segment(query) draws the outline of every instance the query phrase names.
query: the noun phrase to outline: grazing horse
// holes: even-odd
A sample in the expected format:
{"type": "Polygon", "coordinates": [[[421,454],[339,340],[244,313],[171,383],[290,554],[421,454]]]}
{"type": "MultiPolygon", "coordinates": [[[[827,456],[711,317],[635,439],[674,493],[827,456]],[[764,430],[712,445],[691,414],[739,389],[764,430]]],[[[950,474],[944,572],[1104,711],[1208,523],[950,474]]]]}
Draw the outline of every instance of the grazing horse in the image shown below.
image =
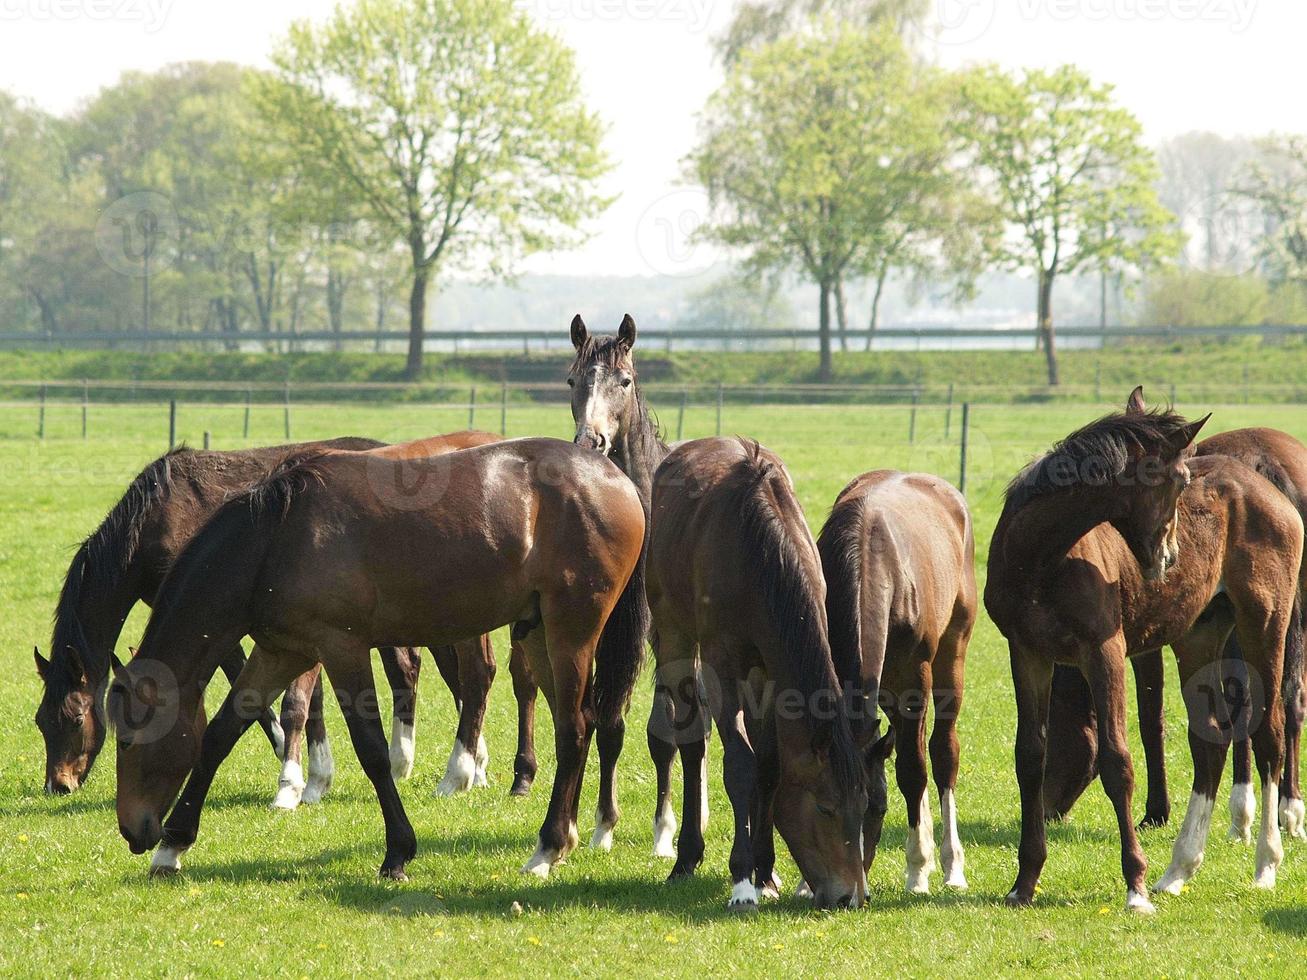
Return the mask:
{"type": "Polygon", "coordinates": [[[1086,675],[1095,705],[1102,781],[1117,816],[1128,910],[1153,911],[1145,890],[1146,863],[1130,813],[1134,771],[1125,737],[1124,659],[1168,644],[1175,650],[1185,691],[1195,775],[1193,796],[1168,869],[1154,889],[1177,894],[1201,863],[1214,800],[1231,735],[1227,707],[1207,696],[1228,634],[1236,629],[1251,672],[1260,678],[1268,695],[1250,723],[1271,819],[1263,819],[1257,851],[1255,885],[1272,888],[1283,852],[1275,809],[1283,760],[1283,708],[1279,695],[1286,629],[1301,567],[1303,523],[1293,506],[1265,479],[1237,460],[1192,457],[1191,442],[1207,418],[1191,424],[1168,410],[1111,414],[1073,433],[1024,470],[1009,487],[991,546],[984,604],[1008,642],[1017,705],[1016,766],[1022,810],[1018,876],[1006,900],[1013,905],[1031,904],[1046,856],[1043,785],[1050,692],[1054,663],[1077,667],[1086,675]]]}
{"type": "Polygon", "coordinates": [[[706,740],[696,664],[699,659],[710,690],[708,701],[723,742],[725,787],[733,809],[735,832],[730,858],[732,889],[728,909],[743,911],[757,909],[759,891],[773,884],[772,820],[788,845],[820,908],[861,906],[867,892],[860,839],[868,801],[864,760],[855,742],[828,645],[821,562],[780,458],[756,444],[737,439],[715,438],[687,442],[671,452],[654,474],[647,588],[654,623],[658,672],[670,698],[684,777],[683,818],[673,879],[691,875],[703,859],[704,840],[698,813],[706,740]]]}
{"type": "MultiPolygon", "coordinates": [[[[1092,701],[1082,675],[1072,668],[1056,668],[1049,722],[1049,752],[1044,790],[1046,815],[1051,819],[1063,818],[1096,775],[1097,767],[1092,701]]],[[[1256,469],[1287,495],[1307,523],[1307,447],[1287,433],[1269,428],[1238,429],[1210,437],[1197,445],[1196,456],[1221,455],[1236,459],[1256,469]]],[[[1281,826],[1288,835],[1307,838],[1299,770],[1300,740],[1307,709],[1307,685],[1305,676],[1303,602],[1299,601],[1290,622],[1286,643],[1283,686],[1286,750],[1280,805],[1281,826]]],[[[1148,776],[1146,805],[1141,827],[1163,825],[1169,820],[1170,806],[1164,752],[1163,660],[1160,650],[1133,657],[1139,718],[1148,776]]],[[[1235,742],[1233,785],[1230,798],[1231,840],[1250,841],[1256,803],[1252,790],[1248,740],[1242,737],[1235,742]]],[[[1229,637],[1224,657],[1229,663],[1243,659],[1237,637],[1229,637]]],[[[1142,397],[1135,393],[1127,411],[1144,411],[1142,397]]]]}
{"type": "Polygon", "coordinates": [[[524,438],[432,457],[396,458],[404,449],[317,455],[285,469],[222,507],[179,556],[161,588],[137,657],[115,671],[108,704],[118,732],[117,805],[120,830],[135,854],[164,842],[152,860],[152,873],[176,873],[182,853],[195,842],[203,805],[215,772],[255,715],[295,677],[321,662],[334,686],[358,757],[378,796],[387,832],[381,875],[402,880],[417,843],[393,781],[384,733],[377,717],[370,651],[376,645],[441,646],[513,623],[554,711],[558,770],[538,848],[524,870],[544,876],[575,847],[577,806],[592,729],[620,717],[639,671],[644,638],[632,629],[630,578],[644,540],[644,512],[634,488],[617,468],[596,454],[557,440],[524,438]],[[255,638],[256,649],[211,725],[205,726],[200,683],[223,647],[244,634],[255,638]]]}
{"type": "MultiPolygon", "coordinates": [[[[946,886],[965,890],[964,857],[958,831],[955,792],[960,757],[956,726],[962,700],[965,656],[977,613],[973,528],[964,496],[935,476],[880,470],[861,475],[841,492],[817,541],[827,588],[826,606],[832,657],[841,683],[872,705],[879,701],[889,716],[897,748],[896,777],[908,814],[906,889],[925,894],[935,865],[933,828],[926,788],[926,698],[934,702],[934,725],[928,747],[944,825],[942,860],[946,886]]],[[[863,833],[863,861],[868,872],[874,859],[885,811],[882,773],[872,775],[871,798],[863,833]]]]}

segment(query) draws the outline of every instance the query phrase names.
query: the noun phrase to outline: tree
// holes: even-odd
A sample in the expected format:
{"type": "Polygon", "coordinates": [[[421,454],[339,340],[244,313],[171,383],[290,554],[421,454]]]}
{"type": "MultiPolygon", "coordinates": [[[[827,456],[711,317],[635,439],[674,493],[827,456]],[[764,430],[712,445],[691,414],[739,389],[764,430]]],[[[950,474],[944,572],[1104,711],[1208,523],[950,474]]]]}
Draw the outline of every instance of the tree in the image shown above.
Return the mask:
{"type": "Polygon", "coordinates": [[[1261,243],[1261,255],[1266,268],[1273,279],[1307,284],[1307,135],[1273,136],[1260,142],[1261,158],[1250,162],[1235,183],[1234,194],[1257,205],[1264,217],[1265,236],[1261,243]]]}
{"type": "Polygon", "coordinates": [[[1182,265],[1216,274],[1228,274],[1246,271],[1253,262],[1263,229],[1258,209],[1235,193],[1234,180],[1259,153],[1253,141],[1205,132],[1192,132],[1175,137],[1162,144],[1158,152],[1160,175],[1158,187],[1161,203],[1179,217],[1180,228],[1186,237],[1186,247],[1180,259],[1182,265]]]}
{"type": "Polygon", "coordinates": [[[819,294],[820,379],[831,379],[832,304],[840,305],[843,282],[882,265],[899,220],[916,230],[918,219],[949,180],[940,74],[915,63],[894,30],[855,28],[825,20],[808,31],[744,51],[706,107],[700,144],[689,159],[690,175],[707,189],[712,210],[700,231],[706,238],[746,251],[746,272],[756,275],[797,271],[817,285],[819,294]]]}
{"type": "Polygon", "coordinates": [[[995,251],[994,260],[1011,269],[1031,269],[1037,280],[1037,326],[1046,358],[1049,385],[1059,384],[1054,330],[1053,293],[1057,277],[1088,269],[1102,270],[1112,263],[1140,267],[1177,253],[1180,244],[1172,215],[1161,205],[1156,193],[1157,167],[1153,154],[1141,143],[1141,126],[1132,114],[1114,105],[1111,86],[1095,86],[1087,75],[1071,65],[1051,71],[1031,70],[1018,79],[993,68],[975,70],[963,83],[964,111],[962,130],[971,143],[979,173],[1002,208],[1010,233],[995,251]]]}
{"type": "Polygon", "coordinates": [[[321,27],[299,21],[273,54],[279,83],[265,87],[260,102],[267,116],[361,201],[370,224],[407,247],[411,266],[407,375],[414,378],[421,371],[428,286],[449,265],[477,266],[501,274],[527,253],[561,247],[579,239],[578,226],[607,206],[592,187],[605,168],[599,119],[583,105],[573,53],[551,34],[536,29],[511,0],[362,0],[353,8],[342,7],[321,27]]]}
{"type": "Polygon", "coordinates": [[[911,26],[922,27],[927,16],[930,0],[747,0],[739,6],[727,28],[715,43],[717,53],[723,64],[729,67],[748,49],[774,42],[788,35],[801,34],[826,18],[856,28],[889,28],[899,34],[911,26]]]}

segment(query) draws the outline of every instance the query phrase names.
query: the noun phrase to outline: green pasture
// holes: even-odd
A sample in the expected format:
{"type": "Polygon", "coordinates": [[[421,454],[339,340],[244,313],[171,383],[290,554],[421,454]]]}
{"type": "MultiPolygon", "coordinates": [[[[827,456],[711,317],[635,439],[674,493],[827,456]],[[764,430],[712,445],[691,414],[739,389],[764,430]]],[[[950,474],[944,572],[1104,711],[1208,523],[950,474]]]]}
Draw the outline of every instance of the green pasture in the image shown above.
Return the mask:
{"type": "MultiPolygon", "coordinates": [[[[43,749],[32,719],[39,691],[30,648],[48,643],[50,617],[70,554],[140,468],[166,448],[167,416],[161,405],[94,406],[85,441],[77,405],[51,405],[40,442],[33,404],[0,407],[0,638],[7,670],[0,684],[0,974],[258,975],[437,974],[784,976],[1083,974],[1165,976],[1301,974],[1307,950],[1307,843],[1290,839],[1276,892],[1252,890],[1253,849],[1226,843],[1222,800],[1204,866],[1184,896],[1159,900],[1157,916],[1143,920],[1124,913],[1115,825],[1101,789],[1090,790],[1067,824],[1050,829],[1050,856],[1035,909],[1014,912],[1001,906],[1016,870],[1018,802],[1012,767],[1014,717],[1005,645],[983,612],[970,651],[960,733],[963,751],[958,797],[970,892],[908,896],[902,888],[905,815],[895,788],[867,908],[853,913],[818,913],[789,895],[798,875],[786,853],[780,860],[787,896],[745,919],[725,912],[730,825],[716,740],[710,757],[712,818],[705,864],[694,882],[667,886],[668,863],[651,857],[652,771],[642,737],[651,686],[641,682],[619,773],[623,817],[611,855],[579,850],[544,884],[517,871],[533,847],[553,773],[551,728],[543,700],[538,735],[542,768],[532,797],[508,798],[515,727],[504,635],[498,638],[501,667],[489,710],[490,787],[448,800],[433,797],[452,739],[455,714],[431,665],[422,677],[416,775],[400,789],[420,842],[407,884],[384,883],[375,876],[383,851],[380,813],[333,704],[327,709],[337,762],[336,785],[324,803],[289,814],[269,810],[279,768],[257,730],[245,737],[215,782],[199,838],[176,881],[150,882],[145,858],[131,856],[115,825],[112,744],[81,793],[52,799],[41,794],[43,749]]],[[[958,479],[960,410],[920,409],[910,444],[908,407],[755,407],[727,404],[722,430],[758,438],[786,459],[811,524],[818,527],[837,491],[856,473],[879,467],[913,468],[958,479]]],[[[980,571],[1006,480],[1035,452],[1110,406],[972,407],[967,490],[976,518],[980,571]]],[[[394,441],[465,426],[466,407],[297,405],[295,439],[356,433],[394,441]]],[[[249,442],[242,441],[242,406],[182,405],[177,436],[197,445],[207,430],[216,449],[282,440],[280,408],[255,408],[249,442]]],[[[1177,685],[1168,688],[1173,826],[1143,834],[1153,880],[1163,871],[1188,793],[1189,765],[1177,685]]],[[[1307,436],[1307,407],[1180,404],[1182,411],[1216,410],[1209,432],[1261,423],[1307,436]]],[[[571,435],[566,408],[513,407],[508,435],[571,435]]],[[[686,437],[713,434],[716,409],[692,406],[685,419],[686,437]]],[[[593,755],[580,828],[588,841],[596,782],[593,755]]],[[[140,635],[145,620],[139,609],[126,626],[120,652],[140,635]]],[[[477,421],[497,430],[499,413],[490,409],[477,421]]],[[[209,692],[214,707],[227,688],[220,679],[209,692]]],[[[655,405],[674,421],[677,405],[655,405]]]]}

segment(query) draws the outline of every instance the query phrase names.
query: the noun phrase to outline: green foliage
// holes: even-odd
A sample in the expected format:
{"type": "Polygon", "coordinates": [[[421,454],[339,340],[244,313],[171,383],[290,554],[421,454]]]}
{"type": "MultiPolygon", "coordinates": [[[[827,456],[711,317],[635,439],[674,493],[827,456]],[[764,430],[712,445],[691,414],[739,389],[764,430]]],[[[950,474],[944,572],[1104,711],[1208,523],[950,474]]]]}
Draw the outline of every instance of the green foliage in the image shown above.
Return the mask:
{"type": "Polygon", "coordinates": [[[1261,241],[1262,260],[1272,278],[1307,283],[1307,135],[1284,135],[1269,138],[1260,142],[1261,158],[1251,161],[1235,184],[1235,193],[1255,203],[1265,217],[1268,232],[1261,241]]]}
{"type": "Polygon", "coordinates": [[[1307,322],[1307,292],[1300,283],[1272,284],[1256,275],[1224,276],[1189,270],[1165,270],[1150,276],[1143,288],[1139,322],[1180,327],[1280,325],[1307,322]]]}

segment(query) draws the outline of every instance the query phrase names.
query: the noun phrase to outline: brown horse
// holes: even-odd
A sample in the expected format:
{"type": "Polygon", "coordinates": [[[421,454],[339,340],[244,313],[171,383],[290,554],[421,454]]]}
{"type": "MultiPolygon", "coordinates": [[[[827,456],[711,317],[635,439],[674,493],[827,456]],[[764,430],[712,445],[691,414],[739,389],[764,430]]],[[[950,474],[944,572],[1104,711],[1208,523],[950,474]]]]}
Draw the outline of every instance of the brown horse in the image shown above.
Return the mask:
{"type": "MultiPolygon", "coordinates": [[[[1092,702],[1083,678],[1074,668],[1056,668],[1049,722],[1049,750],[1044,791],[1046,812],[1051,820],[1064,817],[1098,772],[1092,702]]],[[[1196,456],[1221,455],[1236,459],[1256,469],[1286,494],[1307,523],[1307,447],[1287,433],[1265,428],[1238,429],[1210,437],[1197,445],[1196,456]]],[[[1307,702],[1305,678],[1303,603],[1298,602],[1287,634],[1283,685],[1286,749],[1280,812],[1281,826],[1291,837],[1307,837],[1303,817],[1304,807],[1299,777],[1299,749],[1307,702]]],[[[1168,822],[1170,809],[1164,752],[1163,661],[1160,650],[1133,657],[1139,719],[1148,775],[1145,814],[1140,826],[1159,826],[1168,822]]],[[[1252,791],[1248,740],[1242,737],[1235,742],[1234,783],[1230,798],[1231,840],[1249,841],[1257,802],[1252,791]]],[[[1223,659],[1232,665],[1243,658],[1236,636],[1230,636],[1223,659]]],[[[1142,398],[1133,398],[1127,411],[1144,411],[1142,398]]]]}
{"type": "MultiPolygon", "coordinates": [[[[977,615],[973,527],[964,496],[935,476],[881,470],[860,475],[841,492],[817,541],[827,588],[826,607],[834,667],[846,690],[874,705],[878,700],[889,716],[897,747],[896,780],[906,803],[908,819],[906,889],[926,894],[935,864],[933,827],[926,789],[926,698],[934,702],[934,723],[929,748],[944,827],[942,861],[946,886],[967,888],[955,797],[959,758],[956,724],[962,700],[966,651],[977,615]]],[[[871,799],[863,832],[863,861],[869,871],[874,860],[885,812],[882,765],[872,776],[871,799]]],[[[881,754],[868,757],[872,764],[889,752],[888,738],[881,754]]]]}
{"type": "MultiPolygon", "coordinates": [[[[182,446],[155,460],[136,477],[97,529],[80,544],[71,562],[56,606],[50,659],[33,652],[44,689],[35,719],[45,744],[45,788],[48,793],[65,794],[77,790],[87,778],[104,741],[103,696],[110,668],[110,656],[128,615],[137,602],[151,604],[166,571],[192,536],[231,493],[245,490],[269,474],[290,455],[314,448],[366,449],[382,444],[368,439],[344,438],[331,441],[227,452],[197,451],[182,446]]],[[[232,682],[246,662],[239,644],[234,642],[214,660],[232,682]]],[[[278,756],[283,755],[283,733],[274,714],[268,711],[259,720],[278,756]]],[[[387,651],[387,660],[404,676],[417,670],[408,651],[387,651]]],[[[402,718],[412,697],[401,686],[396,693],[396,714],[402,718]]]]}
{"type": "Polygon", "coordinates": [[[1260,677],[1268,696],[1250,725],[1272,817],[1263,820],[1256,862],[1256,885],[1273,888],[1282,850],[1275,806],[1283,757],[1283,711],[1279,695],[1285,634],[1301,567],[1303,524],[1296,511],[1270,483],[1245,465],[1223,458],[1192,459],[1191,442],[1205,419],[1192,424],[1172,412],[1110,414],[1067,437],[1013,480],[992,540],[984,604],[1009,643],[1017,705],[1016,768],[1022,803],[1020,867],[1008,904],[1030,904],[1046,857],[1043,791],[1046,727],[1054,662],[1078,667],[1087,677],[1096,710],[1101,774],[1118,820],[1128,909],[1152,911],[1144,889],[1146,865],[1130,812],[1134,772],[1125,738],[1124,659],[1169,644],[1175,651],[1184,683],[1195,772],[1194,791],[1170,866],[1155,888],[1177,894],[1201,862],[1215,795],[1230,738],[1228,710],[1219,700],[1209,698],[1211,674],[1230,631],[1237,629],[1250,671],[1260,677]]]}
{"type": "Polygon", "coordinates": [[[725,786],[734,812],[735,832],[730,858],[731,910],[756,910],[759,889],[773,885],[772,819],[785,840],[821,908],[860,906],[866,897],[860,840],[867,799],[864,761],[854,741],[828,645],[820,560],[782,462],[772,453],[744,440],[717,438],[689,442],[672,451],[655,473],[647,590],[654,621],[659,677],[671,699],[672,727],[662,738],[678,740],[684,777],[683,818],[673,879],[693,874],[705,852],[698,810],[707,731],[701,718],[697,657],[708,682],[710,707],[723,741],[725,786]]]}
{"type": "Polygon", "coordinates": [[[382,876],[401,878],[417,844],[392,779],[384,734],[377,716],[369,650],[375,645],[443,645],[514,623],[554,711],[558,772],[537,851],[524,869],[543,876],[576,845],[576,807],[592,729],[620,719],[639,670],[643,637],[632,631],[627,584],[644,540],[644,513],[631,482],[601,456],[553,439],[524,439],[468,449],[419,462],[364,452],[324,454],[292,466],[225,505],[185,549],[163,583],[138,656],[115,672],[108,703],[118,728],[118,815],[121,832],[135,854],[164,841],[152,862],[154,873],[173,873],[196,838],[201,810],[215,772],[257,713],[297,675],[322,662],[338,694],[356,752],[377,793],[387,828],[382,876]],[[226,643],[251,634],[258,647],[206,731],[200,681],[226,643]],[[161,821],[185,780],[187,785],[165,826],[161,821]]]}

